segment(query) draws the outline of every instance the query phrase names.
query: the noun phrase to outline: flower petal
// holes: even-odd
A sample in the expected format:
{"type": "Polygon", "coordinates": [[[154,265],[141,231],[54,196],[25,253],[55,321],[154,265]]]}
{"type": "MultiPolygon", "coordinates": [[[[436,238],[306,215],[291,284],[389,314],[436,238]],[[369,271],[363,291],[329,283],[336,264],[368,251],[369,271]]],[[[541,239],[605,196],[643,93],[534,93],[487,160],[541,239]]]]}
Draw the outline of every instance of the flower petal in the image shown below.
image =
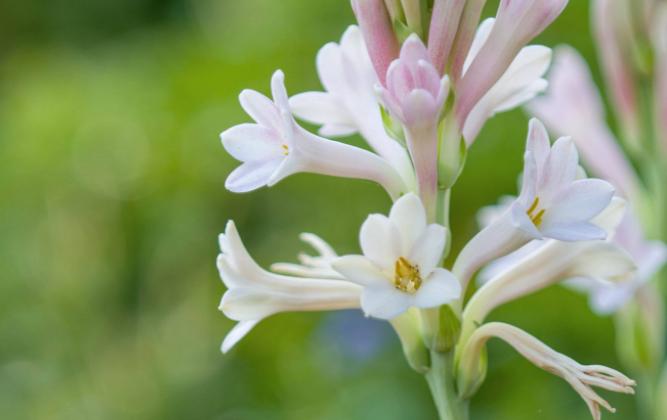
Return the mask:
{"type": "Polygon", "coordinates": [[[358,255],[350,255],[341,257],[332,261],[331,265],[333,269],[350,281],[363,286],[370,286],[389,283],[388,279],[385,277],[375,264],[365,257],[358,255]]]}
{"type": "Polygon", "coordinates": [[[605,230],[592,223],[586,222],[575,222],[573,223],[551,224],[543,226],[542,233],[544,236],[562,241],[574,241],[597,240],[605,239],[607,235],[605,230]]]}
{"type": "Polygon", "coordinates": [[[268,128],[272,128],[276,130],[280,130],[281,124],[281,117],[274,103],[266,96],[254,90],[246,89],[241,92],[239,96],[239,100],[242,107],[251,118],[259,124],[268,128]]]}
{"type": "Polygon", "coordinates": [[[550,224],[564,224],[576,222],[587,221],[598,215],[601,212],[609,205],[614,195],[615,190],[612,185],[605,181],[597,179],[582,179],[574,182],[564,189],[559,192],[553,199],[553,203],[546,212],[543,223],[545,227],[550,224]]]}
{"type": "Polygon", "coordinates": [[[562,137],[555,142],[547,159],[544,166],[543,171],[540,175],[540,184],[541,198],[545,201],[550,201],[557,192],[563,187],[571,183],[576,179],[578,164],[578,154],[573,142],[569,137],[562,137]]]}
{"type": "Polygon", "coordinates": [[[250,321],[241,321],[236,324],[227,334],[224,339],[221,346],[221,351],[226,354],[234,346],[258,324],[260,320],[252,320],[250,321]]]}
{"type": "Polygon", "coordinates": [[[334,96],[328,93],[322,92],[306,92],[292,96],[289,100],[290,107],[293,113],[298,117],[312,123],[321,125],[328,124],[353,126],[354,122],[346,112],[344,107],[338,104],[334,96]]]}
{"type": "Polygon", "coordinates": [[[441,262],[446,240],[446,230],[443,226],[436,224],[431,224],[423,230],[421,235],[416,241],[409,254],[408,259],[419,267],[420,273],[424,276],[428,276],[441,262]]]}
{"type": "Polygon", "coordinates": [[[363,224],[360,231],[360,245],[365,256],[379,267],[385,270],[392,271],[394,263],[401,255],[400,233],[394,223],[389,220],[385,215],[374,214],[369,216],[363,224]]]}
{"type": "Polygon", "coordinates": [[[257,162],[248,162],[244,163],[231,172],[226,180],[225,187],[230,191],[237,193],[248,192],[257,189],[266,185],[274,172],[283,160],[282,158],[277,158],[272,160],[257,162]]]}
{"type": "Polygon", "coordinates": [[[535,159],[537,167],[543,167],[549,155],[551,148],[550,140],[546,129],[544,125],[540,120],[534,118],[529,121],[529,127],[526,150],[531,151],[535,159]]]}
{"type": "Polygon", "coordinates": [[[410,306],[411,296],[394,288],[391,284],[388,283],[384,286],[380,286],[365,288],[361,297],[361,305],[362,309],[367,316],[388,320],[394,318],[407,310],[410,306]]]}
{"type": "Polygon", "coordinates": [[[461,288],[460,283],[452,273],[442,268],[436,268],[425,281],[414,297],[414,303],[416,307],[427,308],[436,307],[460,298],[461,292],[461,288]]]}
{"type": "Polygon", "coordinates": [[[405,195],[395,202],[390,211],[389,218],[399,230],[401,237],[402,247],[401,251],[405,256],[409,253],[415,242],[420,236],[426,227],[426,215],[425,210],[421,201],[413,192],[405,195]]]}
{"type": "Polygon", "coordinates": [[[240,161],[261,161],[281,156],[284,152],[281,146],[281,142],[277,133],[268,127],[256,124],[239,124],[228,129],[219,135],[226,151],[236,159],[240,161]]]}

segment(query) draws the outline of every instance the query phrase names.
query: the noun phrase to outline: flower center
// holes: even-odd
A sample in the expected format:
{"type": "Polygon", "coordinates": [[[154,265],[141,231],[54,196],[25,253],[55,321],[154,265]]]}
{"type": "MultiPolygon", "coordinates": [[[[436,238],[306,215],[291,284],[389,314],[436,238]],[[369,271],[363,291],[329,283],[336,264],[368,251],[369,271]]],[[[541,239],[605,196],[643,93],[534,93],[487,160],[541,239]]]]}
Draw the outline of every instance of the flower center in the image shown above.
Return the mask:
{"type": "Polygon", "coordinates": [[[412,265],[405,257],[399,257],[395,263],[394,284],[395,288],[404,292],[412,294],[416,293],[422,284],[422,279],[420,275],[419,267],[416,265],[412,265]]]}
{"type": "Polygon", "coordinates": [[[281,146],[283,150],[283,153],[286,157],[289,153],[289,148],[287,144],[282,144],[281,146]]]}
{"type": "Polygon", "coordinates": [[[526,213],[535,226],[539,228],[542,223],[543,217],[546,209],[539,209],[539,197],[535,197],[534,201],[530,207],[526,212],[526,213]]]}

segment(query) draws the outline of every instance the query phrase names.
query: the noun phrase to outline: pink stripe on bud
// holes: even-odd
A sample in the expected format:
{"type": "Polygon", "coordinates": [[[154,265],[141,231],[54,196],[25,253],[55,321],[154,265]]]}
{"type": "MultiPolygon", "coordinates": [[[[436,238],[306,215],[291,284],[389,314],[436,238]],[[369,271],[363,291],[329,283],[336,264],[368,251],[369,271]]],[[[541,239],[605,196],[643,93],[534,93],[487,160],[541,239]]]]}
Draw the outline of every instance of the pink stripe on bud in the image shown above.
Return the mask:
{"type": "Polygon", "coordinates": [[[352,7],[360,26],[373,66],[382,85],[385,85],[386,73],[391,62],[398,57],[400,49],[398,41],[393,29],[392,23],[383,0],[352,0],[352,7]]]}
{"type": "Polygon", "coordinates": [[[474,38],[480,18],[482,10],[487,0],[466,0],[464,8],[458,25],[458,29],[452,50],[449,64],[451,67],[448,73],[454,83],[458,82],[462,76],[463,72],[463,68],[474,38]]]}
{"type": "Polygon", "coordinates": [[[465,0],[435,0],[431,20],[428,41],[428,50],[433,64],[440,74],[444,74],[447,62],[459,25],[459,21],[462,15],[465,4],[465,0]]]}

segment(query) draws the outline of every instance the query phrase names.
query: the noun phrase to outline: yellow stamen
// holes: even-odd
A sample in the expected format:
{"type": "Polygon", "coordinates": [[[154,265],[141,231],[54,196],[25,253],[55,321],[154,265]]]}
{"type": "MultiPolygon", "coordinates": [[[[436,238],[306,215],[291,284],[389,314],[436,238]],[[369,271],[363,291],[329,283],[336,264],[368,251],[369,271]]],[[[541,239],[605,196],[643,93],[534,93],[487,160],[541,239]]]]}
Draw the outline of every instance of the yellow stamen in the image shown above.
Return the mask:
{"type": "Polygon", "coordinates": [[[418,266],[411,264],[405,257],[400,257],[395,263],[394,286],[401,291],[413,294],[422,286],[422,280],[418,266]]]}
{"type": "Polygon", "coordinates": [[[288,145],[284,144],[281,145],[281,146],[283,150],[283,153],[286,157],[289,153],[289,149],[288,145]]]}
{"type": "Polygon", "coordinates": [[[542,209],[537,212],[537,214],[532,214],[538,209],[539,203],[539,197],[535,197],[535,198],[529,209],[526,212],[526,213],[535,226],[539,228],[542,223],[544,214],[545,214],[545,209],[542,209]]]}

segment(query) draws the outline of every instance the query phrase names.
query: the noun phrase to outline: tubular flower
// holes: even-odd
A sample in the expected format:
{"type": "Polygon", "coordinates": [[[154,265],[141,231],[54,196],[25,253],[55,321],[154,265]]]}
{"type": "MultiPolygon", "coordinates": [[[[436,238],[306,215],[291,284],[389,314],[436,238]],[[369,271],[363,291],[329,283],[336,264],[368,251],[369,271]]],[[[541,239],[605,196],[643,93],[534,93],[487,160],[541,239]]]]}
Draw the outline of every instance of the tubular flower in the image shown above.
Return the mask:
{"type": "Polygon", "coordinates": [[[614,408],[594,391],[593,387],[626,394],[634,394],[635,381],[615,370],[604,366],[596,365],[582,365],[570,358],[553,350],[529,334],[516,327],[504,323],[494,322],[481,326],[469,339],[464,349],[459,365],[459,386],[460,392],[465,393],[475,384],[471,380],[471,372],[479,373],[481,369],[480,365],[481,355],[488,340],[495,337],[503,340],[534,365],[566,380],[570,385],[582,398],[586,403],[594,420],[601,419],[600,406],[611,412],[615,412],[614,408]]]}
{"type": "Polygon", "coordinates": [[[598,179],[577,179],[578,167],[578,154],[571,140],[567,138],[561,138],[551,145],[545,128],[536,118],[530,121],[526,150],[521,192],[519,196],[500,217],[477,234],[464,248],[457,258],[453,272],[466,284],[469,278],[483,265],[491,260],[510,253],[534,239],[550,238],[566,241],[605,239],[605,231],[590,221],[609,205],[614,194],[614,188],[608,183],[598,179]]]}
{"type": "Polygon", "coordinates": [[[226,352],[250,331],[262,319],[279,312],[294,311],[314,311],[359,308],[361,288],[357,285],[346,281],[313,278],[305,279],[280,275],[264,271],[249,255],[242,242],[234,223],[229,221],[225,231],[219,238],[221,253],[218,257],[217,264],[222,280],[228,289],[223,296],[219,308],[226,316],[239,322],[223,341],[222,350],[226,352]]]}
{"type": "Polygon", "coordinates": [[[308,244],[318,252],[319,256],[312,256],[301,252],[298,256],[300,264],[286,263],[275,263],[271,265],[271,270],[284,274],[305,277],[311,277],[337,279],[342,279],[343,277],[331,267],[332,262],[338,258],[338,256],[331,246],[318,236],[311,233],[302,233],[299,238],[308,244]]]}
{"type": "Polygon", "coordinates": [[[271,83],[273,102],[256,91],[246,90],[241,93],[240,98],[241,105],[256,122],[255,124],[241,124],[224,131],[220,136],[224,147],[230,154],[244,163],[229,175],[226,181],[226,187],[233,192],[246,192],[265,186],[272,186],[289,175],[299,172],[309,172],[351,178],[357,178],[375,181],[384,187],[390,195],[396,196],[405,191],[406,187],[398,174],[385,160],[374,154],[359,148],[332,141],[313,135],[297,125],[290,112],[282,71],[275,71],[271,83]]]}
{"type": "Polygon", "coordinates": [[[320,80],[327,92],[305,92],[290,97],[289,104],[294,114],[301,119],[321,126],[319,133],[324,136],[346,136],[359,132],[372,148],[376,152],[394,166],[409,186],[414,184],[414,172],[406,150],[396,141],[388,136],[384,128],[374,87],[379,83],[359,28],[353,24],[344,33],[339,44],[329,43],[320,49],[317,56],[317,68],[320,80]]]}
{"type": "Polygon", "coordinates": [[[400,199],[394,204],[388,217],[378,214],[370,215],[362,226],[360,233],[360,243],[364,255],[350,255],[341,257],[333,262],[333,268],[350,281],[359,284],[363,289],[361,297],[361,306],[366,315],[384,319],[391,319],[403,313],[412,307],[427,308],[437,307],[457,299],[460,294],[460,287],[458,282],[449,271],[439,267],[444,251],[446,232],[444,227],[436,224],[427,225],[425,209],[415,194],[408,194],[400,199]]]}

